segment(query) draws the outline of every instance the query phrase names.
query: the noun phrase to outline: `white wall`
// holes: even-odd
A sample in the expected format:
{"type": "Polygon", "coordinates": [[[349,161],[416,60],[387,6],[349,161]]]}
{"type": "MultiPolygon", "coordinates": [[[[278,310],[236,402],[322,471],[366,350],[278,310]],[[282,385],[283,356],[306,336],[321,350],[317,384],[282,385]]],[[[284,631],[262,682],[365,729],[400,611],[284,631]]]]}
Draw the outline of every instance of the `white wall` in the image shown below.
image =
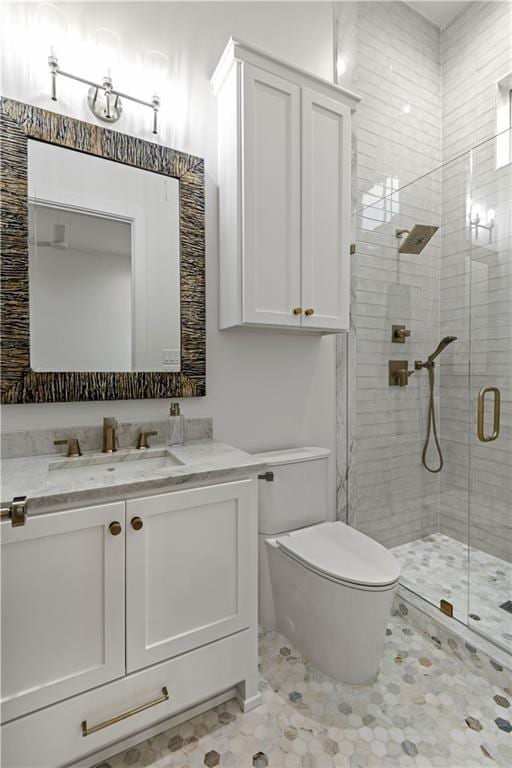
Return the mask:
{"type": "MultiPolygon", "coordinates": [[[[65,4],[73,55],[61,63],[88,76],[88,61],[80,53],[80,46],[99,25],[112,28],[123,39],[123,64],[141,72],[143,52],[154,48],[164,51],[175,64],[182,96],[169,109],[160,141],[206,158],[207,299],[207,397],[182,401],[184,414],[214,416],[216,437],[250,450],[302,444],[318,444],[335,450],[335,339],[297,336],[272,332],[217,332],[217,209],[216,106],[208,80],[230,35],[237,36],[326,78],[332,79],[333,37],[333,8],[330,2],[124,3],[76,3],[65,4]]],[[[44,50],[36,63],[28,54],[38,47],[27,45],[28,33],[36,4],[19,4],[3,6],[2,35],[2,91],[3,95],[93,121],[84,103],[85,93],[79,84],[63,81],[59,84],[60,100],[55,106],[48,98],[49,83],[44,50]]],[[[55,425],[96,424],[107,414],[128,420],[160,418],[165,412],[166,401],[149,401],[11,406],[3,409],[3,425],[6,430],[33,429],[55,425]]],[[[149,111],[127,105],[119,130],[151,140],[149,111]]],[[[334,458],[330,474],[332,510],[334,514],[334,458]]],[[[118,87],[131,88],[126,79],[118,87]]]]}

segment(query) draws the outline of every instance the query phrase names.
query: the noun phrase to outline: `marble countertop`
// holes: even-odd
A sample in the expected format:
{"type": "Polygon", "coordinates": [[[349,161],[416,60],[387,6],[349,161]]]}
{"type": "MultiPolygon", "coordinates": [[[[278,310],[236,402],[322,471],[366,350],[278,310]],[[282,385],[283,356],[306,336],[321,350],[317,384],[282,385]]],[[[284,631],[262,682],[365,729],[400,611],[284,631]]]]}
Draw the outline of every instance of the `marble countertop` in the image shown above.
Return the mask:
{"type": "Polygon", "coordinates": [[[66,508],[125,499],[143,495],[164,492],[184,483],[240,478],[257,472],[265,466],[260,458],[251,455],[228,444],[211,440],[196,440],[177,446],[155,445],[142,453],[135,449],[122,449],[112,454],[89,452],[78,458],[64,458],[57,455],[35,456],[6,459],[2,461],[2,506],[10,504],[14,496],[28,496],[27,515],[66,508]],[[165,462],[167,458],[176,463],[166,466],[159,466],[158,458],[165,462]],[[102,471],[102,464],[123,468],[119,473],[106,467],[102,471]],[[76,476],[70,477],[70,468],[80,469],[76,476]],[[133,462],[133,473],[127,466],[133,462]],[[146,459],[156,459],[146,465],[146,459]]]}

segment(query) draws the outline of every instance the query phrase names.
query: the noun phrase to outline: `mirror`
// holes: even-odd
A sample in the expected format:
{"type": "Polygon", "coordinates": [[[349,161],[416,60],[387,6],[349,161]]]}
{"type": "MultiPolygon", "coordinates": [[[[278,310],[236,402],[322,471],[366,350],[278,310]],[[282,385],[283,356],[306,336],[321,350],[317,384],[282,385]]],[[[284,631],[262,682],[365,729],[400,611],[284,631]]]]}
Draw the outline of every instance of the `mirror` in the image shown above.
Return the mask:
{"type": "Polygon", "coordinates": [[[204,160],[172,148],[6,98],[1,98],[0,209],[2,256],[0,263],[0,399],[3,404],[97,401],[205,396],[206,390],[205,211],[204,160]]]}
{"type": "Polygon", "coordinates": [[[30,139],[28,149],[30,352],[31,369],[43,372],[87,371],[137,372],[180,371],[180,271],[179,180],[135,167],[30,139]]]}

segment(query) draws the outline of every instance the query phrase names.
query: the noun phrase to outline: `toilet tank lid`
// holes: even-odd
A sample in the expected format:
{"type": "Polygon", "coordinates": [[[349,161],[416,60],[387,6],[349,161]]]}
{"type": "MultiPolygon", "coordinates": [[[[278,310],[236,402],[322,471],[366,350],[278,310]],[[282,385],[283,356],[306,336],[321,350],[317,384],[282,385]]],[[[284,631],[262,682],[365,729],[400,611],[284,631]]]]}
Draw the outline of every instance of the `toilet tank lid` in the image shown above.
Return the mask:
{"type": "Polygon", "coordinates": [[[288,449],[257,453],[253,456],[257,459],[268,466],[277,466],[286,464],[320,459],[329,457],[331,453],[329,449],[317,447],[300,447],[288,449]]]}
{"type": "Polygon", "coordinates": [[[374,587],[381,587],[393,584],[400,578],[400,567],[396,557],[382,545],[359,531],[339,521],[318,524],[277,538],[277,545],[314,570],[337,580],[363,586],[374,587]]]}

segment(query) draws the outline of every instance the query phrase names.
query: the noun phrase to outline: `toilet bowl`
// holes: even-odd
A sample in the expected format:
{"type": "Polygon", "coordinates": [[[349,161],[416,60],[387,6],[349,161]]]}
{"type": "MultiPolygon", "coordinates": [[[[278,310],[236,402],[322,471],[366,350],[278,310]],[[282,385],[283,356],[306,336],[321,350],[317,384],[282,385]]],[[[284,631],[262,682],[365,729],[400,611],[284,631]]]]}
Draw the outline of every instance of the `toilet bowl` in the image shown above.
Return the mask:
{"type": "Polygon", "coordinates": [[[399,562],[386,548],[355,529],[340,522],[327,522],[327,467],[329,452],[318,448],[303,448],[258,455],[268,468],[261,482],[259,508],[259,604],[260,622],[264,627],[278,628],[301,653],[322,671],[339,681],[352,684],[363,684],[373,679],[378,671],[383,651],[385,632],[400,574],[399,562]]]}

